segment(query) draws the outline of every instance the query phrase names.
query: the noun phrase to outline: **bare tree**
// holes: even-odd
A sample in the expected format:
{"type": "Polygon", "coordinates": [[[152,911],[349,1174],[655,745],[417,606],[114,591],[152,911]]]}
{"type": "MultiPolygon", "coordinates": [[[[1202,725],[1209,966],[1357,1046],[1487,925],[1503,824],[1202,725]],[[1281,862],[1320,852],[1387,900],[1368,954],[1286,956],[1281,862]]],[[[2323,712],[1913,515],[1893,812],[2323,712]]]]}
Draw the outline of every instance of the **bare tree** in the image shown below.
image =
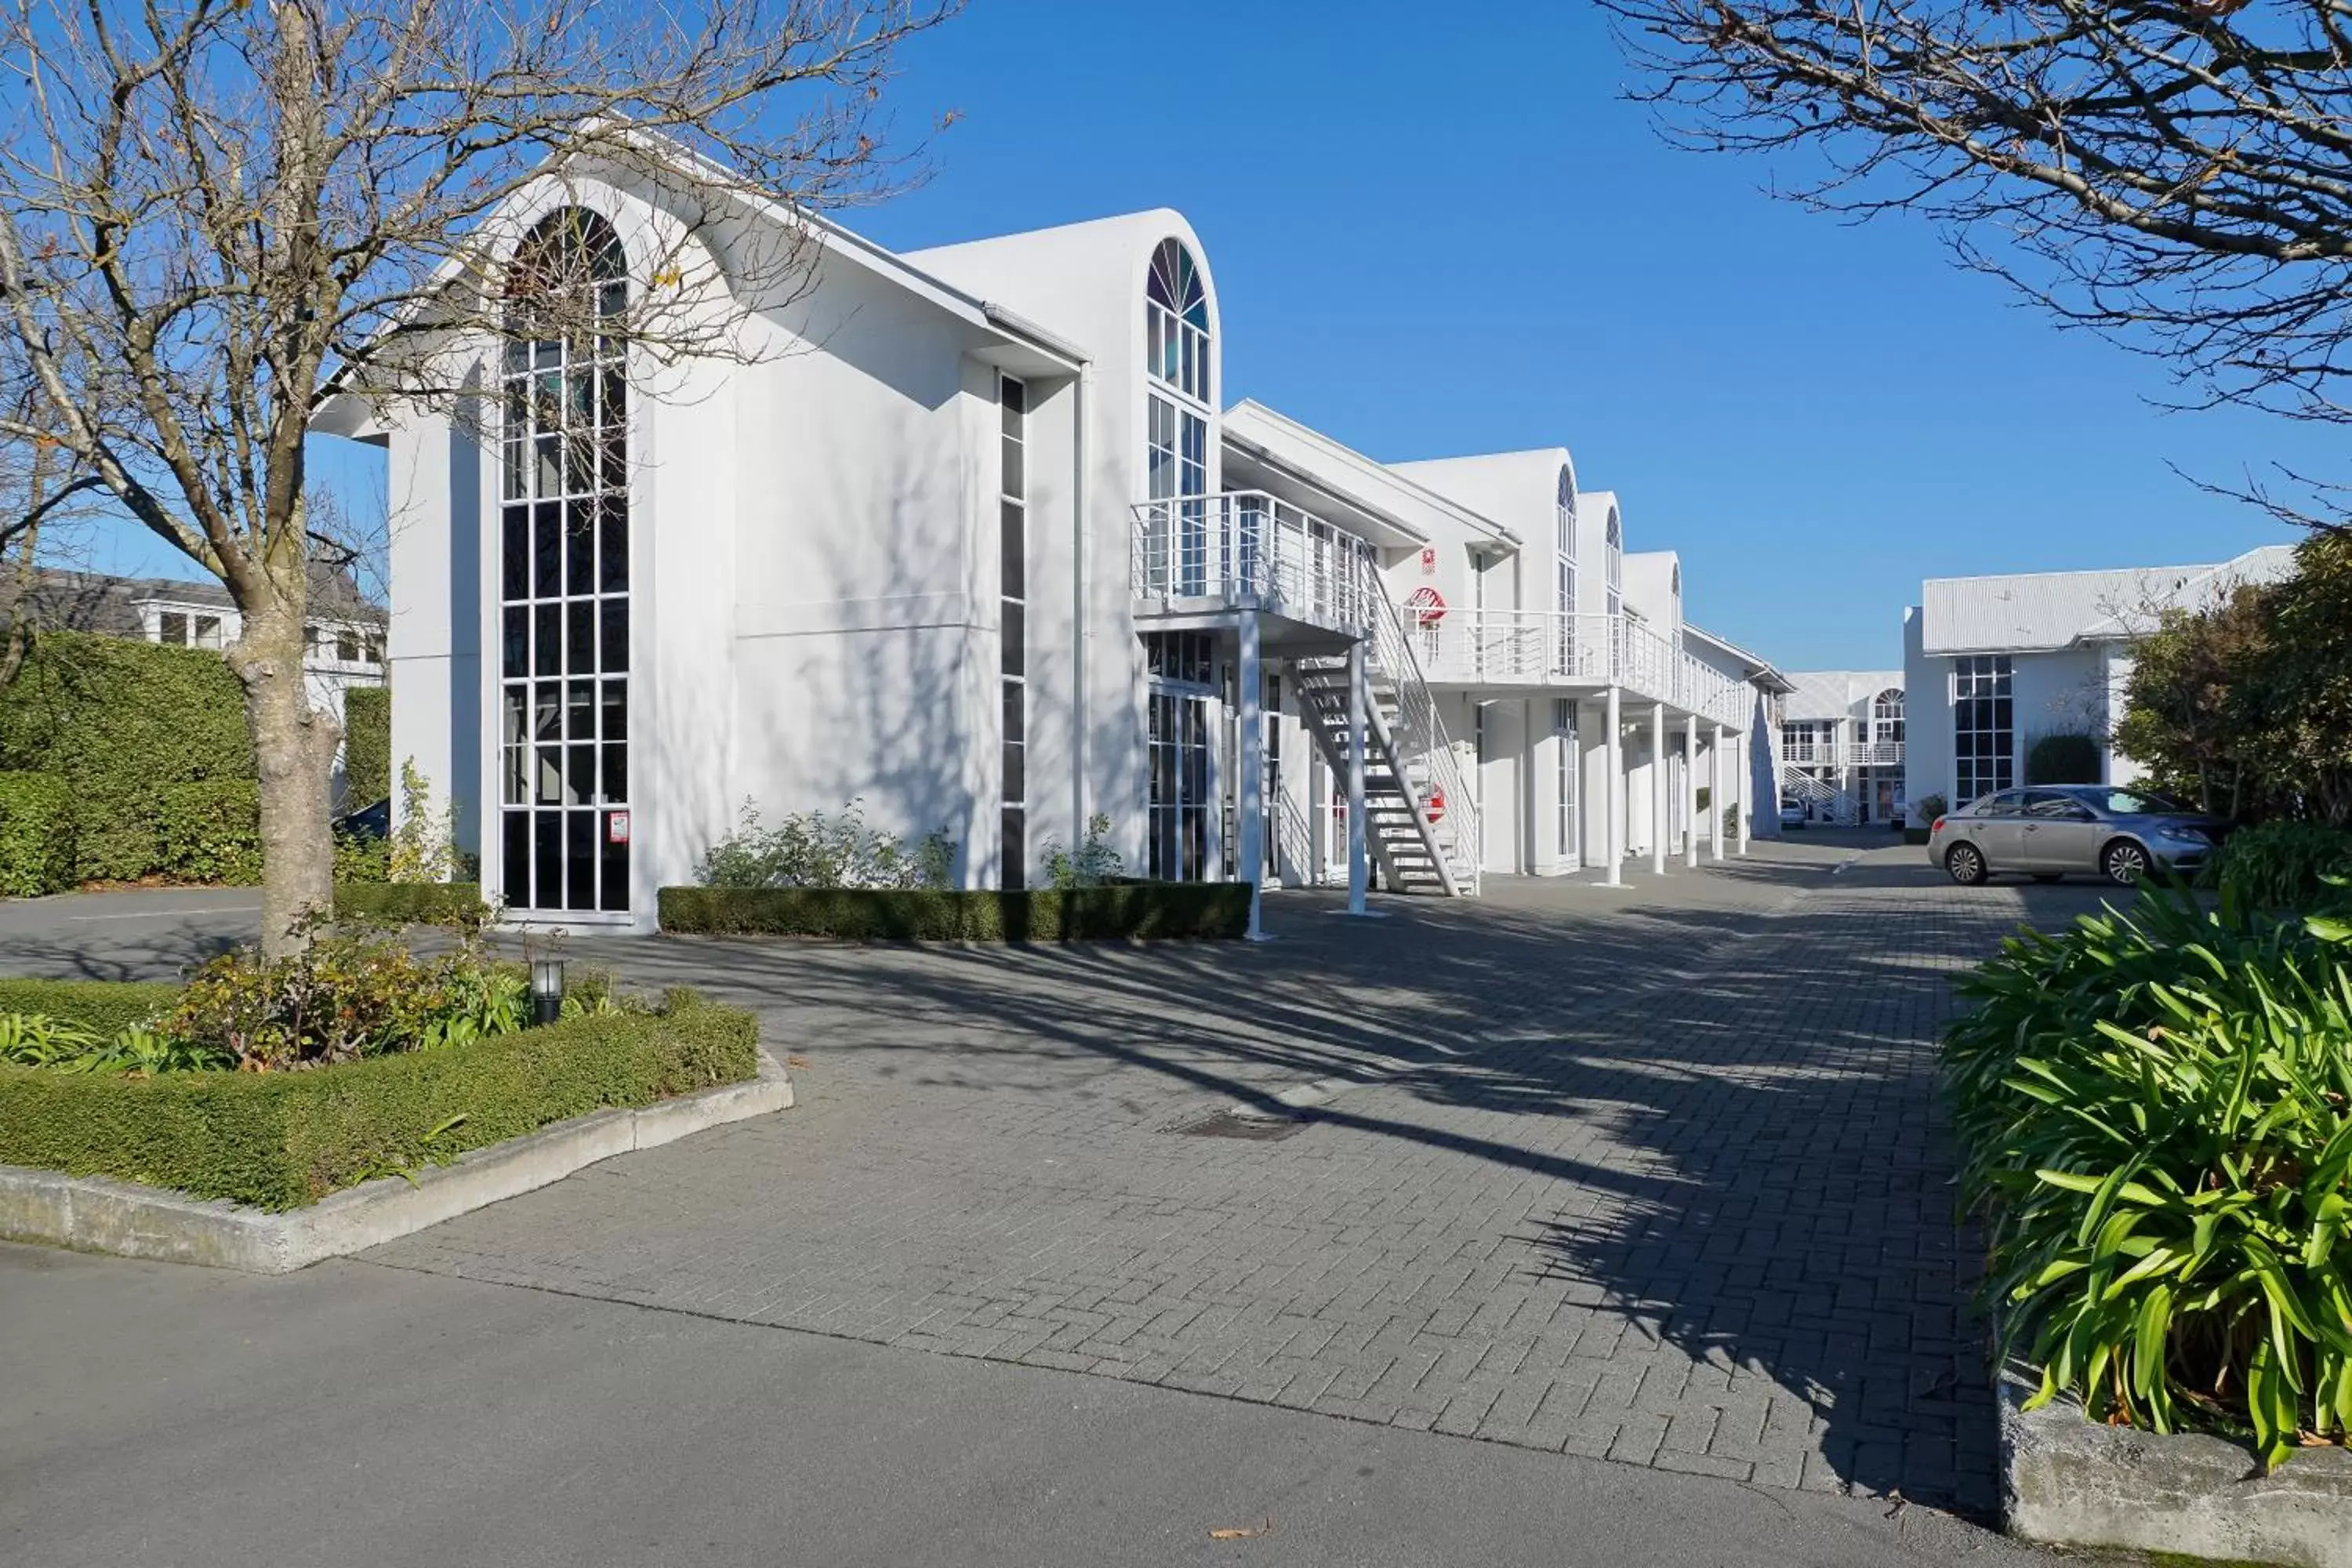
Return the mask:
{"type": "MultiPolygon", "coordinates": [[[[2000,276],[2062,317],[2168,360],[2197,404],[2237,401],[2313,420],[2347,421],[2352,309],[2352,8],[2340,0],[2168,0],[2111,5],[2097,0],[1601,0],[1647,79],[1636,89],[1682,143],[1705,149],[1769,153],[1801,147],[1822,158],[1824,173],[1788,193],[1815,206],[1858,216],[1904,209],[1941,220],[1966,262],[2000,276]]],[[[2294,521],[2332,521],[2273,505],[2294,521]]]]}
{"type": "Polygon", "coordinates": [[[222,581],[242,612],[242,635],[226,653],[244,691],[259,769],[266,952],[297,951],[305,917],[331,893],[329,783],[339,736],[333,716],[308,706],[302,677],[309,564],[331,554],[305,503],[304,434],[341,393],[475,407],[479,371],[446,346],[527,324],[532,336],[593,332],[625,345],[632,369],[727,350],[724,321],[707,306],[714,235],[750,202],[787,216],[764,253],[728,255],[728,277],[805,275],[814,250],[789,216],[871,195],[898,168],[879,149],[878,103],[898,45],[953,14],[961,0],[700,0],[658,8],[594,0],[152,0],[139,8],[47,0],[1,0],[0,44],[14,120],[0,148],[0,299],[12,351],[49,413],[42,419],[0,412],[0,437],[57,444],[75,477],[94,476],[129,517],[222,581]],[[608,257],[559,242],[517,250],[499,225],[538,182],[582,169],[608,169],[662,185],[677,220],[660,236],[650,288],[604,289],[608,257]]]}

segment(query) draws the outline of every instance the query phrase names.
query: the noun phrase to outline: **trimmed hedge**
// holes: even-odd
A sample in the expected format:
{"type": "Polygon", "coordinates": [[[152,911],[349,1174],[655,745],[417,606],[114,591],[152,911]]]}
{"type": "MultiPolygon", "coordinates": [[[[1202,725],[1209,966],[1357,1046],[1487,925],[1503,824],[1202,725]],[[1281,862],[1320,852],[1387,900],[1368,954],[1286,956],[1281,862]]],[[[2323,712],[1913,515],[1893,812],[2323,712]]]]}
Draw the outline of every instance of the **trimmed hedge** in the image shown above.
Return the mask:
{"type": "Polygon", "coordinates": [[[664,931],[698,934],[812,936],[853,941],[1045,942],[1079,940],[1237,939],[1246,931],[1251,892],[1247,883],[1132,882],[1065,890],[1045,889],[1017,891],[941,889],[665,888],[658,892],[659,924],[664,931]]]}
{"type": "Polygon", "coordinates": [[[2028,784],[2095,784],[2100,782],[2102,761],[2098,740],[2087,734],[2063,731],[2045,734],[2033,741],[2027,751],[2023,782],[2028,784]]]}
{"type": "Polygon", "coordinates": [[[240,885],[260,881],[262,855],[257,784],[246,780],[205,780],[161,786],[155,793],[154,821],[158,873],[175,880],[240,885]]]}
{"type": "Polygon", "coordinates": [[[36,773],[0,773],[0,895],[29,898],[61,890],[73,885],[75,869],[73,792],[69,783],[58,775],[36,773]]]}
{"type": "Polygon", "coordinates": [[[182,987],[174,984],[18,979],[0,979],[0,1015],[37,1015],[81,1025],[101,1037],[110,1037],[131,1025],[146,1021],[165,1010],[178,995],[182,987]]]}
{"type": "Polygon", "coordinates": [[[432,923],[475,913],[483,908],[480,886],[474,882],[428,883],[378,883],[338,881],[334,890],[334,912],[340,917],[365,918],[399,923],[432,923]]]}
{"type": "Polygon", "coordinates": [[[390,692],[388,687],[362,687],[348,689],[344,697],[344,811],[362,810],[390,797],[391,788],[390,692]]]}
{"type": "Polygon", "coordinates": [[[143,1078],[0,1066],[0,1163],[125,1179],[275,1210],[295,1208],[374,1176],[440,1161],[602,1109],[637,1106],[757,1075],[757,1021],[748,1013],[701,1003],[689,993],[675,992],[666,1016],[611,1014],[475,1040],[439,1050],[383,1056],[316,1069],[281,1073],[184,1072],[143,1078]]]}

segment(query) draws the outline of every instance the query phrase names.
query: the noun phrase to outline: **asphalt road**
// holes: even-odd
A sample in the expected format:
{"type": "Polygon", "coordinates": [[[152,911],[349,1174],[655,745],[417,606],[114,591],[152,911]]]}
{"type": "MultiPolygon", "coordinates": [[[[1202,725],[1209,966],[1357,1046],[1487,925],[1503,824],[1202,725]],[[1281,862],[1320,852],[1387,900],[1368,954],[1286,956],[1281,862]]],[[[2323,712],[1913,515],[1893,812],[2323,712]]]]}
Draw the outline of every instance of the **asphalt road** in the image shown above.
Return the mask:
{"type": "Polygon", "coordinates": [[[1930,1510],[1740,1486],[1122,1384],[347,1262],[275,1280],[0,1245],[0,1563],[57,1568],[82,1565],[505,1564],[758,1564],[1540,1563],[1555,1568],[1900,1568],[1908,1564],[2032,1563],[2040,1558],[1930,1510]]]}

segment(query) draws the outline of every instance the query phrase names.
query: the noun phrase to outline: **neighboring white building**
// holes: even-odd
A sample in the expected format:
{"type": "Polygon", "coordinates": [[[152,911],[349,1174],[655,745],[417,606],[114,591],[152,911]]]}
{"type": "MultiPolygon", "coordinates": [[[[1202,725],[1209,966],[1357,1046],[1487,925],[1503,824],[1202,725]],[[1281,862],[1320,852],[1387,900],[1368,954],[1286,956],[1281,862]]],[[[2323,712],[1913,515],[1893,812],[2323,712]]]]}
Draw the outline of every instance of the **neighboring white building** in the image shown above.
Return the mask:
{"type": "MultiPolygon", "coordinates": [[[[1226,405],[1221,312],[1207,254],[1183,217],[1165,209],[898,256],[819,219],[814,276],[765,295],[706,252],[684,286],[726,292],[742,353],[664,370],[544,343],[483,344],[477,358],[509,413],[492,449],[434,408],[339,405],[321,425],[386,447],[393,511],[394,753],[457,784],[460,845],[480,849],[486,889],[522,921],[650,926],[657,887],[684,881],[748,798],[774,816],[857,800],[877,826],[952,835],[964,886],[1034,883],[1048,840],[1074,843],[1098,811],[1134,874],[1347,881],[1351,816],[1389,886],[1468,894],[1486,871],[1618,870],[1629,845],[1664,855],[1701,752],[1726,759],[1726,798],[1745,798],[1768,668],[1744,655],[1687,651],[1672,557],[1626,557],[1614,498],[1580,494],[1565,450],[1388,467],[1250,402],[1226,405]],[[1362,756],[1361,811],[1350,811],[1349,758],[1362,756]],[[1675,768],[1643,773],[1663,735],[1675,768]]],[[[492,230],[591,250],[614,288],[645,288],[645,235],[675,231],[664,196],[633,179],[578,167],[526,193],[492,230]]]]}
{"type": "Polygon", "coordinates": [[[2034,741],[2060,731],[2092,736],[2100,751],[2103,784],[2130,783],[2138,770],[2112,751],[2112,731],[2122,712],[2136,643],[2167,609],[2203,610],[2238,584],[2278,581],[2294,569],[2291,547],[2266,545],[2221,563],[1926,580],[1920,605],[1906,610],[1905,685],[1912,709],[1906,759],[1908,799],[1915,803],[1937,795],[1955,806],[2025,783],[2025,759],[2034,741]]]}
{"type": "Polygon", "coordinates": [[[1784,806],[1797,810],[1806,822],[1847,825],[1902,825],[1906,813],[1905,676],[1901,670],[1791,672],[1780,735],[1780,795],[1784,806]]]}

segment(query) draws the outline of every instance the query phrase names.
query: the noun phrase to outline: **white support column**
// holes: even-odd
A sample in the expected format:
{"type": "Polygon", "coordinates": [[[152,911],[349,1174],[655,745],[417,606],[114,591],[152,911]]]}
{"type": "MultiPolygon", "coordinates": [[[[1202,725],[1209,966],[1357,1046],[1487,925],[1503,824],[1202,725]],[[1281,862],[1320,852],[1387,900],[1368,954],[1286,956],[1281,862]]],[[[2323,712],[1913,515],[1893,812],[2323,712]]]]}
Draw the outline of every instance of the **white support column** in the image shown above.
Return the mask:
{"type": "Polygon", "coordinates": [[[1244,610],[1240,616],[1237,680],[1240,731],[1237,844],[1240,876],[1252,888],[1247,941],[1264,940],[1261,923],[1262,888],[1265,867],[1265,763],[1263,697],[1264,689],[1259,618],[1255,610],[1244,610]]]}
{"type": "Polygon", "coordinates": [[[1665,710],[1664,703],[1654,703],[1651,717],[1652,816],[1651,856],[1653,875],[1664,874],[1668,852],[1666,839],[1669,814],[1669,765],[1666,752],[1665,710]]]}
{"type": "Polygon", "coordinates": [[[1710,748],[1712,773],[1709,816],[1709,837],[1712,859],[1718,862],[1725,858],[1722,827],[1722,813],[1726,805],[1725,732],[1721,724],[1712,726],[1710,748]]]}
{"type": "Polygon", "coordinates": [[[1739,814],[1736,842],[1737,853],[1743,857],[1748,856],[1753,815],[1750,798],[1753,789],[1753,769],[1749,752],[1752,738],[1743,733],[1735,743],[1739,814]]]}
{"type": "Polygon", "coordinates": [[[1606,795],[1605,835],[1606,873],[1604,886],[1623,886],[1622,865],[1624,855],[1626,788],[1623,769],[1621,694],[1618,686],[1607,687],[1605,705],[1606,795]]]}
{"type": "Polygon", "coordinates": [[[1684,863],[1687,868],[1696,868],[1698,862],[1698,842],[1699,816],[1696,802],[1698,771],[1696,758],[1697,721],[1694,715],[1685,719],[1683,735],[1683,771],[1685,829],[1683,847],[1684,863]]]}
{"type": "Polygon", "coordinates": [[[1365,812],[1365,778],[1368,744],[1368,697],[1364,644],[1360,639],[1349,645],[1348,655],[1349,703],[1348,799],[1349,913],[1365,914],[1369,873],[1369,852],[1365,812]]]}

